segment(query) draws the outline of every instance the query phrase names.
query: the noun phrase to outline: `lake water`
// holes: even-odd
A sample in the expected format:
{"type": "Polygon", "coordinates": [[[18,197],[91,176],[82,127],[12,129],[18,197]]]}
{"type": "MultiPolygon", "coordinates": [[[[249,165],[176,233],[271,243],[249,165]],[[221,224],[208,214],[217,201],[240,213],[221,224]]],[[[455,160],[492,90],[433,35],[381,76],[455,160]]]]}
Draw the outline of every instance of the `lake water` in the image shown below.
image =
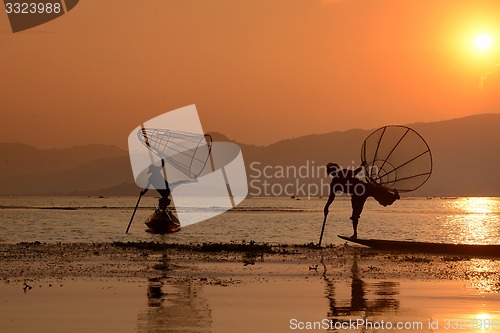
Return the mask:
{"type": "MultiPolygon", "coordinates": [[[[85,197],[0,197],[0,241],[10,243],[39,241],[48,243],[67,242],[159,241],[177,243],[232,242],[252,241],[276,244],[294,244],[317,243],[323,222],[323,208],[326,198],[303,199],[299,200],[288,198],[248,198],[236,208],[203,222],[184,227],[180,232],[169,235],[155,235],[145,232],[146,227],[143,222],[153,211],[156,201],[154,197],[146,197],[142,199],[129,234],[124,234],[137,200],[135,197],[111,197],[107,198],[85,197]]],[[[500,244],[500,198],[405,198],[387,207],[380,206],[375,200],[369,199],[362,214],[358,231],[359,238],[372,238],[460,243],[500,244]]],[[[345,197],[336,199],[331,207],[322,244],[340,244],[344,242],[336,237],[337,234],[352,235],[350,200],[345,197]]]]}

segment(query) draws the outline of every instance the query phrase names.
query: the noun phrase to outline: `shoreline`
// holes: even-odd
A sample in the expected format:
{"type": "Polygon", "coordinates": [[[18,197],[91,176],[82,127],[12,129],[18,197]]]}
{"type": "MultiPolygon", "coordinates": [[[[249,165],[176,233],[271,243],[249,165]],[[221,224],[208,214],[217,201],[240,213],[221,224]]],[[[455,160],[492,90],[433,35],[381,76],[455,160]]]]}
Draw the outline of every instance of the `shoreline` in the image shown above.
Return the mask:
{"type": "Polygon", "coordinates": [[[310,271],[318,271],[322,266],[330,265],[340,268],[345,267],[348,262],[356,261],[363,269],[364,277],[375,278],[445,279],[462,280],[470,276],[470,262],[489,262],[490,273],[500,280],[500,262],[497,258],[461,256],[457,255],[413,253],[383,251],[355,245],[328,245],[318,249],[314,244],[294,245],[278,245],[250,243],[218,243],[186,244],[151,242],[133,242],[91,243],[58,243],[22,242],[14,244],[0,243],[1,280],[12,279],[16,280],[57,277],[115,277],[146,278],[151,274],[163,269],[167,271],[173,276],[187,270],[208,265],[232,265],[236,267],[235,272],[240,268],[276,264],[300,267],[293,272],[299,276],[308,275],[310,271]]]}

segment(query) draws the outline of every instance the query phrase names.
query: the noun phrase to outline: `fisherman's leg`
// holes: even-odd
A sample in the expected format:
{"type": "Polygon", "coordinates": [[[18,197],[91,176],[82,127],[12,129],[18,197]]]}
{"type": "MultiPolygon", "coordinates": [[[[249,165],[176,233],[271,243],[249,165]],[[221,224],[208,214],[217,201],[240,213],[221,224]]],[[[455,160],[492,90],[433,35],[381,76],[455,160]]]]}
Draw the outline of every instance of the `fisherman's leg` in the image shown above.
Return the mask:
{"type": "Polygon", "coordinates": [[[360,216],[367,198],[365,195],[361,196],[354,194],[353,194],[351,198],[352,210],[352,215],[350,219],[352,220],[353,230],[353,234],[350,238],[357,238],[357,230],[360,216]]]}
{"type": "Polygon", "coordinates": [[[350,218],[352,219],[353,231],[353,236],[352,234],[350,238],[357,239],[357,229],[359,221],[360,220],[356,219],[350,218]]]}

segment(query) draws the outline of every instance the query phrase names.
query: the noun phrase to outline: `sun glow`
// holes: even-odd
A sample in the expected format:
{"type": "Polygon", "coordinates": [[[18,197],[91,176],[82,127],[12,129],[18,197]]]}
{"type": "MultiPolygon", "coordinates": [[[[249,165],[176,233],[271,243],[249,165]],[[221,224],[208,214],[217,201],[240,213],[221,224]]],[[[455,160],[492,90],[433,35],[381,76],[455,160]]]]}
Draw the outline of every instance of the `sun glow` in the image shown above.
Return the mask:
{"type": "Polygon", "coordinates": [[[450,227],[456,236],[455,241],[459,243],[486,244],[491,244],[497,233],[496,227],[500,218],[500,202],[497,198],[477,197],[462,198],[452,201],[450,207],[457,211],[450,219],[450,227]]]}
{"type": "Polygon", "coordinates": [[[491,198],[481,197],[472,197],[468,198],[464,198],[457,200],[457,204],[464,212],[477,215],[480,214],[490,214],[496,211],[498,202],[491,198]]]}
{"type": "Polygon", "coordinates": [[[484,313],[478,313],[476,316],[477,319],[484,320],[493,318],[491,316],[491,315],[484,313]]]}
{"type": "Polygon", "coordinates": [[[483,52],[487,51],[487,50],[491,49],[493,42],[491,36],[487,34],[480,34],[475,37],[474,41],[474,45],[477,50],[483,52]]]}

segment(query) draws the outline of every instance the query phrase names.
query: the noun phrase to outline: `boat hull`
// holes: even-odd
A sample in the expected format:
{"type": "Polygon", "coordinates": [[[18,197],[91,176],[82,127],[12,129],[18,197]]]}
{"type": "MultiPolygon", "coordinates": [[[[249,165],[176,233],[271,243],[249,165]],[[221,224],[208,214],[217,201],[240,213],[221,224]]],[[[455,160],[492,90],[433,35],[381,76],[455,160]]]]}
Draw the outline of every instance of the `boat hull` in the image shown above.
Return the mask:
{"type": "Polygon", "coordinates": [[[181,228],[180,223],[176,216],[172,212],[168,211],[162,211],[157,209],[145,220],[145,224],[149,228],[145,231],[153,233],[173,233],[179,231],[181,228]]]}
{"type": "Polygon", "coordinates": [[[358,244],[368,246],[375,249],[392,251],[405,252],[431,253],[438,254],[445,254],[471,256],[490,257],[500,257],[500,245],[461,244],[437,243],[387,240],[371,239],[355,239],[344,236],[338,235],[339,238],[358,244]]]}

